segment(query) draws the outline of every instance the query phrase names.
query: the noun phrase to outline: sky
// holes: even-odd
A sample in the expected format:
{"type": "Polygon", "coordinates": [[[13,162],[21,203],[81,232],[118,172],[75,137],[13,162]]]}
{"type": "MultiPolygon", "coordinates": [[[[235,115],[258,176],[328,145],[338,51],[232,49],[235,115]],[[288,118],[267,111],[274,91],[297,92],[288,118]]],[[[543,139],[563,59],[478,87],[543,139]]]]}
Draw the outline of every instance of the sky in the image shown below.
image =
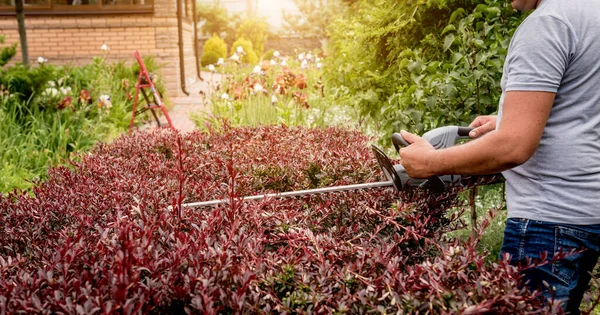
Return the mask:
{"type": "MultiPolygon", "coordinates": [[[[258,14],[266,17],[268,22],[275,28],[280,28],[282,21],[282,11],[284,10],[289,13],[298,11],[292,0],[252,0],[258,3],[258,14]]],[[[225,8],[231,12],[245,12],[246,8],[246,0],[220,0],[221,3],[225,8]]],[[[212,3],[216,0],[200,0],[201,3],[212,3]]]]}

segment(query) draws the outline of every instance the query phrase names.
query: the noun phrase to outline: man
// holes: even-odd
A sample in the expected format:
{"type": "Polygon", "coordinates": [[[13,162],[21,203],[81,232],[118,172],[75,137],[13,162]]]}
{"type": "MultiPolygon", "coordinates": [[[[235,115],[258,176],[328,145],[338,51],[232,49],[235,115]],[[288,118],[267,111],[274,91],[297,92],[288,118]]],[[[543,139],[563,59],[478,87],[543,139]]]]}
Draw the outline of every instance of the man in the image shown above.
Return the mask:
{"type": "Polygon", "coordinates": [[[483,116],[473,120],[471,137],[476,139],[465,144],[437,151],[425,140],[402,130],[401,135],[412,145],[400,150],[401,162],[410,176],[417,178],[426,178],[433,175],[450,174],[474,175],[502,172],[506,180],[508,218],[501,252],[511,254],[511,262],[517,264],[527,258],[540,258],[540,252],[548,252],[551,258],[554,253],[573,248],[587,248],[584,252],[526,272],[525,277],[533,288],[549,284],[552,289],[544,293],[564,302],[565,310],[576,315],[584,292],[590,280],[590,274],[600,254],[600,0],[511,0],[513,8],[524,11],[535,10],[521,25],[513,36],[503,70],[502,91],[498,116],[483,116]]]}

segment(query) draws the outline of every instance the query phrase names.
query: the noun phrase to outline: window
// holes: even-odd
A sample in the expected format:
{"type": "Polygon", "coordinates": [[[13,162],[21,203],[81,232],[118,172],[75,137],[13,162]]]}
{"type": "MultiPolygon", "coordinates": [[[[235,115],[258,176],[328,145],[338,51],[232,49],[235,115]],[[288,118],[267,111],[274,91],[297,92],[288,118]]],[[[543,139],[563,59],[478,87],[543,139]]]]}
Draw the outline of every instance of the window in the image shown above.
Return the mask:
{"type": "MultiPolygon", "coordinates": [[[[153,0],[23,0],[25,13],[29,15],[56,14],[96,14],[129,13],[153,13],[153,0]]],[[[15,15],[15,0],[0,0],[0,15],[15,15]]]]}

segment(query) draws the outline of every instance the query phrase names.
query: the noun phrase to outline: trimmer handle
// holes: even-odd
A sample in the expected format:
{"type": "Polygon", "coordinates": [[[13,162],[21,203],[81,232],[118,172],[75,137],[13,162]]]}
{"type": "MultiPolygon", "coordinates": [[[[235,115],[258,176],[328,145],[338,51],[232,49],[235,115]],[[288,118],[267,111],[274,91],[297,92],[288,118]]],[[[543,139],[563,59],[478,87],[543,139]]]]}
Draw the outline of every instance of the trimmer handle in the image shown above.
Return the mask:
{"type": "MultiPolygon", "coordinates": [[[[436,149],[440,149],[450,147],[456,144],[457,140],[462,139],[469,138],[469,132],[475,128],[470,127],[451,126],[444,126],[426,132],[422,137],[426,140],[436,149]]],[[[399,152],[400,148],[409,146],[409,143],[402,137],[400,133],[394,133],[392,136],[392,142],[397,152],[399,152]]]]}

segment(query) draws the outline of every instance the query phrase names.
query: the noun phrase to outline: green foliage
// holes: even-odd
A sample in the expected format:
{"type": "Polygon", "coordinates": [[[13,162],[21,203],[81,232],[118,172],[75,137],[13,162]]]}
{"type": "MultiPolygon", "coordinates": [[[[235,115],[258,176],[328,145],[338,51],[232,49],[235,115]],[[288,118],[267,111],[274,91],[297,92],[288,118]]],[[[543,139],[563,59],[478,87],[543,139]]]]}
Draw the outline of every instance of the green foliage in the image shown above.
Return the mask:
{"type": "Polygon", "coordinates": [[[237,47],[241,46],[243,49],[245,54],[242,55],[240,59],[241,62],[253,65],[258,63],[258,57],[253,47],[253,43],[249,40],[242,37],[238,39],[232,44],[231,49],[231,55],[236,54],[237,47]]]}
{"type": "Polygon", "coordinates": [[[298,9],[296,13],[283,12],[283,16],[284,20],[283,27],[286,31],[306,37],[315,37],[321,40],[327,38],[327,28],[337,17],[345,12],[348,6],[347,1],[339,0],[331,0],[325,2],[321,0],[292,0],[298,9]]]}
{"type": "Polygon", "coordinates": [[[272,49],[267,50],[264,54],[263,53],[262,60],[268,60],[272,59],[274,54],[275,50],[271,48],[272,49]]]}
{"type": "Polygon", "coordinates": [[[206,66],[212,64],[216,64],[218,60],[221,57],[214,51],[207,51],[206,53],[205,51],[201,58],[201,64],[202,66],[206,66]]]}
{"type": "MultiPolygon", "coordinates": [[[[45,178],[47,169],[51,166],[64,165],[72,153],[88,150],[98,141],[108,141],[128,129],[131,116],[132,97],[139,70],[139,66],[129,66],[122,62],[109,64],[102,58],[95,58],[92,63],[82,67],[58,66],[50,64],[43,64],[38,67],[28,67],[19,64],[0,71],[0,126],[0,169],[0,192],[7,192],[15,188],[27,189],[32,186],[32,181],[45,178]],[[110,97],[110,102],[100,101],[101,96],[110,97]]],[[[144,58],[149,71],[158,71],[158,65],[150,58],[144,58]]],[[[157,83],[162,82],[156,74],[154,78],[157,83]]]]}
{"type": "MultiPolygon", "coordinates": [[[[12,58],[16,53],[16,49],[17,45],[15,42],[13,45],[6,47],[0,47],[0,67],[1,67],[7,64],[12,58]]],[[[4,35],[0,35],[0,44],[4,44],[5,42],[5,37],[4,35]]]]}
{"type": "Polygon", "coordinates": [[[213,92],[210,102],[210,110],[193,114],[191,118],[199,129],[205,129],[208,121],[212,127],[221,125],[224,121],[233,126],[255,126],[284,124],[288,126],[301,126],[321,128],[332,126],[350,126],[355,120],[355,113],[350,112],[348,107],[338,102],[333,97],[324,94],[321,88],[321,80],[322,70],[314,68],[300,70],[298,62],[290,62],[289,66],[294,77],[303,77],[308,88],[301,89],[296,86],[286,86],[284,95],[274,91],[275,79],[283,76],[284,72],[280,66],[274,66],[258,77],[251,73],[252,67],[238,67],[236,72],[230,77],[219,84],[218,89],[213,92]],[[266,92],[260,93],[253,91],[253,82],[258,82],[266,92]],[[298,96],[303,97],[307,104],[300,102],[298,96]],[[237,87],[243,93],[235,95],[237,87]],[[250,81],[249,85],[243,85],[250,81]]]}
{"type": "Polygon", "coordinates": [[[264,19],[251,18],[243,21],[239,26],[236,32],[236,38],[238,39],[242,38],[247,40],[251,42],[255,52],[257,56],[261,56],[264,50],[264,45],[266,41],[269,34],[268,31],[268,25],[264,19]]]}
{"type": "Polygon", "coordinates": [[[209,39],[205,42],[204,47],[204,54],[208,53],[209,52],[213,52],[217,55],[217,59],[220,58],[226,58],[227,56],[227,46],[223,39],[222,39],[217,35],[215,34],[209,39]]]}
{"type": "Polygon", "coordinates": [[[202,26],[202,32],[209,34],[216,34],[220,36],[228,43],[232,43],[235,39],[235,34],[238,27],[241,22],[241,14],[231,14],[223,7],[219,1],[217,1],[211,4],[207,4],[197,3],[197,14],[199,22],[205,22],[202,26]]]}
{"type": "Polygon", "coordinates": [[[334,93],[360,110],[362,116],[371,119],[378,130],[386,136],[401,129],[422,132],[441,125],[452,124],[467,124],[477,115],[492,113],[496,108],[500,93],[499,85],[501,70],[510,38],[521,18],[501,0],[490,0],[483,4],[476,4],[471,1],[434,1],[423,3],[405,0],[400,3],[379,0],[357,2],[354,8],[355,12],[335,22],[331,27],[332,42],[329,58],[331,65],[326,76],[328,83],[336,87],[334,93]]]}

